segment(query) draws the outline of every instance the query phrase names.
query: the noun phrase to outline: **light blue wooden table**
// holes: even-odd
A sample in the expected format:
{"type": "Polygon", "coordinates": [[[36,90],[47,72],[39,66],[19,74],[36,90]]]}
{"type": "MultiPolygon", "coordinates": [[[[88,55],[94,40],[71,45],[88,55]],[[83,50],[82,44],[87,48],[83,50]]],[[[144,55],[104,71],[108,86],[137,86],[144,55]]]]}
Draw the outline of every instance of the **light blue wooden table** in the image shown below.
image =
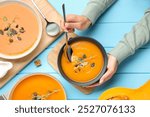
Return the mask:
{"type": "MultiPolygon", "coordinates": [[[[28,74],[39,72],[46,73],[50,74],[56,77],[63,85],[64,86],[69,100],[76,99],[82,100],[85,99],[89,99],[89,100],[93,99],[97,99],[100,94],[106,90],[112,87],[120,86],[132,88],[136,88],[142,85],[149,79],[150,79],[150,44],[148,44],[137,51],[135,55],[130,57],[120,65],[118,70],[116,74],[113,78],[102,86],[97,88],[96,89],[92,94],[88,95],[86,95],[80,92],[70,84],[60,75],[48,64],[47,59],[48,54],[51,50],[58,42],[61,38],[61,36],[58,40],[51,45],[41,54],[36,58],[38,58],[42,60],[42,66],[38,68],[37,69],[32,61],[26,68],[25,68],[19,73],[9,82],[2,88],[0,90],[0,95],[10,91],[17,81],[22,77],[28,74]]],[[[150,0],[118,0],[118,2],[109,9],[105,14],[101,16],[94,26],[90,29],[82,32],[80,31],[75,32],[79,35],[92,37],[96,39],[101,43],[102,43],[108,53],[115,45],[116,45],[118,41],[122,39],[122,38],[125,33],[130,31],[132,27],[136,22],[140,20],[143,15],[145,10],[150,7],[150,0]]],[[[66,3],[66,9],[67,13],[69,13],[80,14],[83,10],[88,0],[56,0],[49,0],[49,1],[62,15],[61,7],[62,3],[66,3]]]]}

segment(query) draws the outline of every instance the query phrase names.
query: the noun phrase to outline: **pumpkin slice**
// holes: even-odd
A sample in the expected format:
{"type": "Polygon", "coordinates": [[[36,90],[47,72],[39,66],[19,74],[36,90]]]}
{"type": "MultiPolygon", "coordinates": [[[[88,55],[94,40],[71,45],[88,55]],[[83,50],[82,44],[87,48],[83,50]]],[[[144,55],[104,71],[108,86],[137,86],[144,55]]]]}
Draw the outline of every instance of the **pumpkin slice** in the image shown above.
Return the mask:
{"type": "Polygon", "coordinates": [[[137,89],[133,89],[121,87],[118,87],[109,89],[102,94],[98,99],[101,100],[150,100],[150,80],[148,81],[147,81],[144,85],[137,89]]]}

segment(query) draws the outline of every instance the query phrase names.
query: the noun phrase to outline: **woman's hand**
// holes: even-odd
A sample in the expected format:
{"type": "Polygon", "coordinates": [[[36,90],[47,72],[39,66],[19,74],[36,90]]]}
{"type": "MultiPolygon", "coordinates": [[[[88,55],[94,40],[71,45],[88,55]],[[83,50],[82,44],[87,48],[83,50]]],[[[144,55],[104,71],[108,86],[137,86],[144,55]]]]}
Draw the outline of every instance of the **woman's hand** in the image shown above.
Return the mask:
{"type": "Polygon", "coordinates": [[[83,30],[87,29],[91,24],[91,22],[87,17],[78,15],[70,14],[71,15],[67,15],[66,20],[68,22],[64,23],[65,22],[61,21],[61,25],[62,29],[69,32],[73,32],[75,30],[73,29],[83,30]]]}
{"type": "Polygon", "coordinates": [[[112,77],[116,72],[118,67],[118,63],[117,59],[113,56],[109,54],[108,57],[108,62],[107,69],[106,73],[102,76],[99,82],[91,85],[89,86],[87,86],[87,88],[100,86],[101,85],[107,81],[112,78],[112,77]]]}

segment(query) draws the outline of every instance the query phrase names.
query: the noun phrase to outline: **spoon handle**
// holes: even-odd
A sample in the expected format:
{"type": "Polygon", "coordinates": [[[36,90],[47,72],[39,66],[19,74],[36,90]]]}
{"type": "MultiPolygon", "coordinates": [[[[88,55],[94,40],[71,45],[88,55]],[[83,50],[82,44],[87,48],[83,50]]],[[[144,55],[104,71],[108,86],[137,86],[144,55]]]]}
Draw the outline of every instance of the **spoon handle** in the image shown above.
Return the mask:
{"type": "Polygon", "coordinates": [[[68,34],[69,33],[65,32],[66,38],[66,46],[68,46],[68,34]]]}
{"type": "MultiPolygon", "coordinates": [[[[66,15],[65,8],[65,4],[63,4],[62,7],[63,12],[64,24],[65,26],[66,20],[66,15]]],[[[68,46],[68,34],[69,33],[65,32],[66,38],[66,46],[68,46]]]]}
{"type": "Polygon", "coordinates": [[[65,4],[63,4],[62,6],[63,12],[63,16],[65,24],[66,22],[66,15],[65,8],[65,4]]]}
{"type": "Polygon", "coordinates": [[[4,96],[6,95],[1,95],[0,98],[0,100],[6,100],[8,99],[4,96]]]}
{"type": "Polygon", "coordinates": [[[37,5],[34,0],[32,0],[32,2],[36,8],[42,16],[46,21],[48,24],[48,22],[45,15],[43,14],[37,5]]]}

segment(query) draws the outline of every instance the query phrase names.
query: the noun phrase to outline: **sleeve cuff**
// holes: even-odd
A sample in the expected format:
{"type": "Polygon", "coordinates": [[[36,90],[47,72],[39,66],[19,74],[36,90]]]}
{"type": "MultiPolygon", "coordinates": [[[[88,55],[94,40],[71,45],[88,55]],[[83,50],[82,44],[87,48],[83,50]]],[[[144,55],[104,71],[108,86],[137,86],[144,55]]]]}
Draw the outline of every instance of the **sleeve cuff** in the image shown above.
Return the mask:
{"type": "Polygon", "coordinates": [[[119,43],[118,45],[109,52],[109,54],[115,57],[116,57],[117,61],[118,59],[118,64],[119,64],[129,56],[133,54],[129,47],[123,44],[124,43],[119,43]]]}
{"type": "Polygon", "coordinates": [[[94,1],[91,0],[86,7],[83,12],[82,15],[88,18],[92,23],[93,25],[95,23],[99,16],[103,14],[115,1],[118,1],[116,0],[100,0],[98,1],[94,0],[96,1],[92,0],[94,1]]]}

